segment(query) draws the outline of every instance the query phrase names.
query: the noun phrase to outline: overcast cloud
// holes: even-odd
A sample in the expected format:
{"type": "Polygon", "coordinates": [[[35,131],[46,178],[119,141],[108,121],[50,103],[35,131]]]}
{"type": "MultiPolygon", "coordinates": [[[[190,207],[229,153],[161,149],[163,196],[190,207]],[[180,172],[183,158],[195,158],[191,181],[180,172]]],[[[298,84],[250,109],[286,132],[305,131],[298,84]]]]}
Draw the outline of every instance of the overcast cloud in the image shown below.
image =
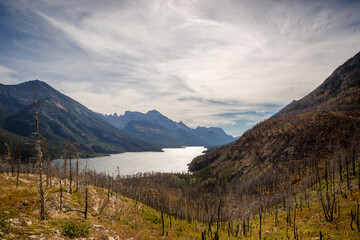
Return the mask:
{"type": "Polygon", "coordinates": [[[108,114],[113,113],[123,114],[125,110],[145,112],[149,110],[156,109],[173,120],[182,121],[193,127],[198,125],[223,127],[228,133],[237,136],[255,123],[268,117],[293,100],[301,98],[323,82],[334,69],[360,50],[360,1],[301,1],[270,0],[259,1],[177,0],[81,1],[31,0],[0,1],[0,83],[13,84],[33,79],[40,79],[95,111],[108,114]]]}

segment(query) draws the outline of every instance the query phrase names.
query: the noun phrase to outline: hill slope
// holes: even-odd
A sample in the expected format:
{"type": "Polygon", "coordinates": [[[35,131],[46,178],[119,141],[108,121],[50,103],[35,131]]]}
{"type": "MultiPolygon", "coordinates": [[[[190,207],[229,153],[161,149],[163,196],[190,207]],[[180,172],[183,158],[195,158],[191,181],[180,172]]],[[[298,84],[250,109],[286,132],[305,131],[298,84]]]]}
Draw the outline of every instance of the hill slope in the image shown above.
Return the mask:
{"type": "Polygon", "coordinates": [[[217,184],[234,183],[242,191],[255,191],[261,184],[269,186],[279,181],[301,182],[305,180],[301,173],[318,162],[338,155],[345,156],[349,159],[355,154],[360,152],[360,64],[360,52],[340,67],[314,91],[302,99],[290,104],[274,116],[267,120],[258,124],[246,132],[234,143],[216,149],[207,154],[195,158],[189,166],[190,170],[203,180],[216,176],[217,184]]]}
{"type": "Polygon", "coordinates": [[[67,138],[74,142],[78,141],[80,145],[80,151],[89,154],[99,153],[101,154],[132,151],[161,150],[154,145],[131,136],[109,124],[96,113],[88,109],[84,106],[59,92],[45,83],[37,80],[15,85],[1,85],[0,111],[0,127],[7,131],[25,138],[31,138],[35,130],[34,121],[32,114],[34,110],[33,103],[32,87],[34,87],[37,103],[37,107],[40,124],[40,134],[49,141],[50,151],[53,156],[61,156],[63,149],[65,149],[67,138]]]}
{"type": "MultiPolygon", "coordinates": [[[[18,187],[16,183],[16,176],[12,177],[10,174],[0,173],[0,202],[0,239],[71,239],[75,237],[82,239],[86,237],[92,239],[199,239],[203,236],[207,239],[213,239],[216,229],[216,223],[204,223],[193,220],[182,220],[164,213],[164,235],[162,235],[162,226],[161,213],[143,204],[116,193],[112,189],[109,201],[101,214],[96,215],[107,197],[107,189],[90,185],[88,189],[89,195],[87,220],[84,220],[84,215],[77,211],[67,211],[71,209],[85,210],[85,187],[81,184],[78,192],[69,193],[63,185],[62,200],[62,207],[60,212],[60,188],[58,179],[53,178],[53,183],[47,194],[46,207],[46,221],[39,221],[39,207],[37,181],[39,175],[27,174],[20,174],[18,187]]],[[[308,190],[307,195],[308,201],[290,211],[290,215],[293,220],[289,227],[288,218],[288,212],[280,206],[274,210],[264,213],[262,217],[262,226],[260,227],[258,218],[254,216],[245,223],[239,219],[232,219],[228,222],[220,222],[219,239],[259,239],[260,231],[264,239],[293,239],[295,233],[303,239],[319,239],[320,231],[324,239],[360,239],[359,232],[349,216],[352,211],[356,210],[359,197],[359,191],[354,191],[352,195],[347,198],[340,198],[338,202],[339,210],[337,221],[333,222],[320,221],[319,216],[323,213],[316,191],[308,190]],[[252,227],[247,229],[247,224],[252,227]]],[[[350,182],[356,186],[356,178],[350,182]]],[[[305,198],[299,194],[298,199],[305,198]]]]}
{"type": "Polygon", "coordinates": [[[274,116],[276,117],[282,117],[319,110],[341,112],[348,115],[359,116],[360,110],[360,52],[347,61],[333,72],[322,84],[309,94],[300,100],[290,104],[274,116]]]}
{"type": "Polygon", "coordinates": [[[61,212],[59,208],[60,189],[57,179],[53,184],[48,193],[46,204],[46,221],[39,221],[39,212],[37,180],[38,176],[31,174],[21,174],[19,178],[19,186],[16,186],[16,177],[12,177],[4,173],[0,173],[0,185],[3,186],[0,190],[0,239],[72,239],[76,237],[76,239],[125,239],[193,239],[197,238],[201,235],[198,231],[197,227],[182,220],[171,218],[171,223],[168,215],[164,216],[166,236],[162,235],[161,213],[155,210],[134,200],[125,197],[119,194],[112,193],[109,201],[101,214],[97,215],[102,205],[107,193],[106,189],[91,185],[88,189],[89,195],[88,205],[89,205],[87,220],[84,220],[84,215],[76,211],[65,212],[70,209],[84,209],[85,203],[84,198],[85,190],[82,185],[80,190],[71,194],[63,186],[62,199],[62,205],[61,212]]]}

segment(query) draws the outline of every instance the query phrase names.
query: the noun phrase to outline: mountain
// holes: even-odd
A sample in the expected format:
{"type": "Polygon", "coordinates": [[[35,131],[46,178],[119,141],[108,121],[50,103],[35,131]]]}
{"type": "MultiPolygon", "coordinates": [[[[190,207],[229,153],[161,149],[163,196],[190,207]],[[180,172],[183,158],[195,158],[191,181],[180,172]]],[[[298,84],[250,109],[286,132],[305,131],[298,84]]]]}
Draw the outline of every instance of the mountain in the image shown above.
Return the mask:
{"type": "MultiPolygon", "coordinates": [[[[40,133],[42,137],[47,139],[49,143],[49,150],[52,155],[58,157],[64,154],[66,147],[68,137],[74,144],[77,140],[81,152],[87,155],[100,154],[116,153],[128,151],[160,151],[159,147],[132,136],[112,126],[96,113],[90,110],[81,104],[56,90],[44,82],[38,80],[34,80],[15,85],[0,85],[0,126],[6,136],[18,136],[17,138],[26,139],[31,142],[35,131],[33,112],[34,112],[33,97],[33,88],[37,101],[37,108],[40,125],[40,133]]],[[[0,149],[4,149],[3,144],[0,149]]]]}
{"type": "Polygon", "coordinates": [[[269,119],[258,124],[246,132],[235,142],[215,149],[204,155],[195,158],[189,165],[189,169],[199,181],[199,185],[212,181],[212,186],[232,186],[241,193],[252,194],[265,189],[273,189],[281,185],[284,189],[291,183],[291,188],[297,184],[303,183],[308,185],[315,182],[317,177],[309,177],[309,172],[313,173],[317,168],[324,169],[326,161],[333,161],[339,159],[346,162],[356,158],[356,154],[360,152],[360,52],[339,67],[318,87],[304,98],[293,102],[269,119]]]}
{"type": "Polygon", "coordinates": [[[126,111],[124,115],[117,116],[117,114],[111,115],[104,115],[103,117],[112,125],[128,133],[136,136],[146,141],[150,141],[164,147],[198,146],[217,146],[226,144],[235,140],[232,136],[227,135],[222,129],[213,127],[209,128],[203,127],[197,127],[195,130],[187,126],[182,122],[176,122],[166,117],[156,110],[152,110],[145,114],[137,112],[126,111]]]}
{"type": "Polygon", "coordinates": [[[158,124],[153,123],[149,121],[143,120],[132,120],[121,130],[132,134],[138,137],[147,141],[154,141],[158,144],[165,147],[177,147],[186,145],[186,143],[177,137],[177,135],[168,129],[158,124]]]}
{"type": "Polygon", "coordinates": [[[338,112],[341,112],[345,114],[359,116],[360,102],[359,85],[360,87],[360,69],[359,65],[360,59],[360,52],[339,67],[317,88],[299,101],[294,101],[274,116],[279,117],[294,115],[318,110],[338,112]]]}
{"type": "Polygon", "coordinates": [[[195,135],[200,137],[203,141],[208,143],[209,146],[218,146],[226,144],[235,141],[236,139],[231,136],[226,134],[223,129],[214,127],[207,128],[198,126],[197,128],[192,131],[195,135]]]}

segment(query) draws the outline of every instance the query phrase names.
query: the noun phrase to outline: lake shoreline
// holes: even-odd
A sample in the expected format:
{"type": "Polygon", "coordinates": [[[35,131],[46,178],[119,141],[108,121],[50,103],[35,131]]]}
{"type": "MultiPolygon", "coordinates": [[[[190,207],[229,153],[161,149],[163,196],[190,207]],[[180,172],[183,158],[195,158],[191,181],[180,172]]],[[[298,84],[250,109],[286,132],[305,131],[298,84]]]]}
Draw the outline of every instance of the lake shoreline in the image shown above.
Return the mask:
{"type": "MultiPolygon", "coordinates": [[[[117,174],[117,168],[120,172],[120,175],[124,176],[135,175],[139,173],[164,172],[162,173],[181,172],[188,172],[188,164],[196,157],[203,154],[203,153],[207,148],[203,146],[186,146],[179,148],[163,148],[161,152],[154,151],[140,152],[128,152],[112,154],[108,156],[104,156],[93,158],[79,158],[80,169],[84,169],[87,162],[89,169],[94,170],[99,173],[104,172],[106,173],[117,174]]],[[[59,165],[60,168],[64,163],[64,159],[58,159],[53,161],[53,166],[59,165]]],[[[76,158],[72,158],[72,166],[75,166],[76,162],[76,158]]],[[[69,164],[69,160],[67,158],[67,164],[69,164]]]]}

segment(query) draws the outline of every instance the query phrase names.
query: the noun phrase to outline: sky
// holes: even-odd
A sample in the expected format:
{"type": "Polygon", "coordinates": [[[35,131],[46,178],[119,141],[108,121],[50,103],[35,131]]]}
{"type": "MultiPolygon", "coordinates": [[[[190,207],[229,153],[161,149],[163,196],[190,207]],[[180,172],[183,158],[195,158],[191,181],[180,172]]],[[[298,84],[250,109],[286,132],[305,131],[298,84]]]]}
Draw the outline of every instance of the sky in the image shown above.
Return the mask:
{"type": "Polygon", "coordinates": [[[34,79],[42,80],[96,112],[122,115],[126,110],[144,112],[155,109],[175,121],[181,121],[190,126],[222,127],[229,135],[238,136],[258,122],[268,118],[293,100],[300,99],[322,83],[335,69],[360,50],[360,1],[340,0],[297,0],[145,0],[112,1],[78,0],[70,1],[58,0],[0,0],[0,84],[15,84],[34,79]]]}

